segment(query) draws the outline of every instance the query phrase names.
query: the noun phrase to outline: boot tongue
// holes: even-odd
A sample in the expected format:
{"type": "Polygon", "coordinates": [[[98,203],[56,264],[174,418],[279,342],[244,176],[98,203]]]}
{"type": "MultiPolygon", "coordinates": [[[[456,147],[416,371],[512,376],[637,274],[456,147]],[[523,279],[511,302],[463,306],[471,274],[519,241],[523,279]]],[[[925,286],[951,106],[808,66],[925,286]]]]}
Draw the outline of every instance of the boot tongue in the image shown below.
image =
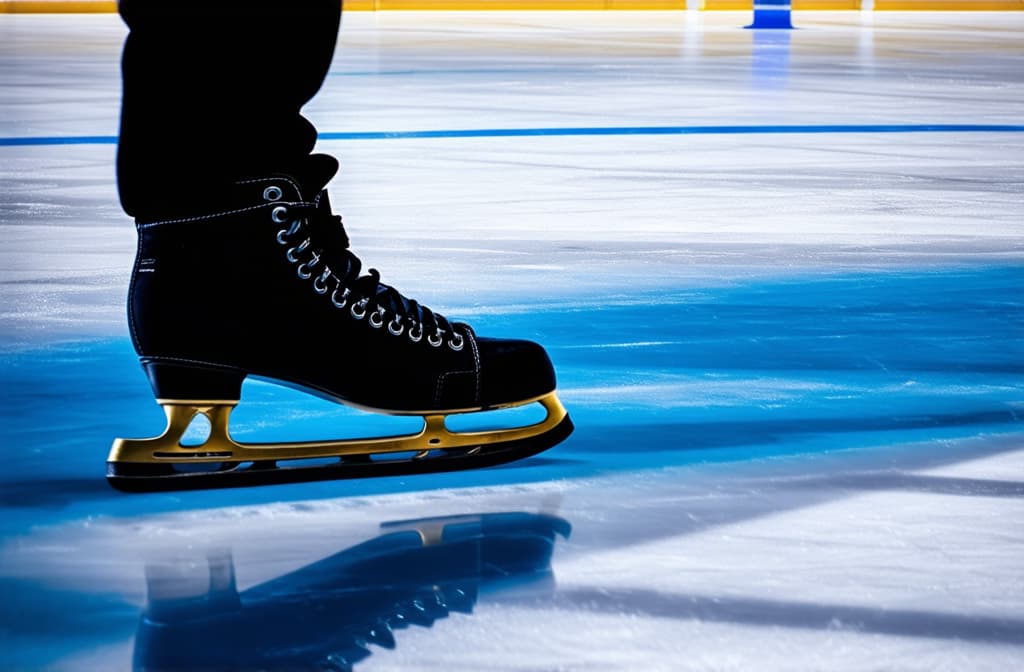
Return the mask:
{"type": "MultiPolygon", "coordinates": [[[[311,154],[289,174],[300,183],[302,200],[311,201],[316,199],[316,214],[309,221],[314,236],[328,266],[348,282],[353,283],[362,273],[362,264],[356,255],[350,251],[348,237],[340,218],[332,213],[326,185],[338,171],[339,165],[334,157],[322,154],[311,154]]],[[[378,281],[369,298],[393,313],[401,313],[432,329],[436,328],[444,318],[408,299],[392,288],[378,281]]]]}
{"type": "Polygon", "coordinates": [[[302,200],[315,202],[315,211],[308,221],[316,246],[324,256],[326,264],[337,274],[341,276],[359,273],[361,264],[349,250],[349,239],[339,216],[333,214],[326,185],[338,171],[339,164],[334,157],[322,154],[313,154],[308,156],[290,172],[290,176],[299,183],[302,200]]]}
{"type": "Polygon", "coordinates": [[[291,171],[292,176],[298,181],[301,187],[303,200],[312,200],[318,193],[324,189],[337,172],[339,167],[338,161],[334,157],[323,154],[312,154],[305,158],[301,164],[291,171]]]}

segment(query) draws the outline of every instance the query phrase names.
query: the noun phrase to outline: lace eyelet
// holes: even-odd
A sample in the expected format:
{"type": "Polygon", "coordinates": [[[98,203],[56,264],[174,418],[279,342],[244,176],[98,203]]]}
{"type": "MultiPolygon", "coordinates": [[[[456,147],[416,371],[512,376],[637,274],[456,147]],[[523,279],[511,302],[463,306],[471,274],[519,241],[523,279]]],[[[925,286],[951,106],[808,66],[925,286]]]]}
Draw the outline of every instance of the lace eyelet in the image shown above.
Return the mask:
{"type": "Polygon", "coordinates": [[[300,265],[297,270],[297,273],[300,278],[307,281],[312,275],[312,269],[317,265],[318,265],[321,259],[320,254],[314,252],[311,256],[310,260],[300,265]]]}
{"type": "Polygon", "coordinates": [[[408,338],[414,343],[418,343],[422,339],[423,335],[423,329],[421,324],[415,323],[415,332],[413,327],[411,325],[407,333],[408,338]]]}
{"type": "Polygon", "coordinates": [[[306,238],[300,245],[290,248],[289,249],[286,254],[286,258],[292,263],[298,263],[299,261],[298,255],[300,254],[308,248],[310,244],[310,239],[306,238]]]}
{"type": "Polygon", "coordinates": [[[282,245],[287,245],[291,241],[287,240],[296,234],[295,233],[300,229],[303,220],[297,220],[292,222],[288,228],[279,230],[276,237],[277,242],[282,245]]]}
{"type": "Polygon", "coordinates": [[[313,288],[316,293],[320,295],[326,294],[328,290],[327,281],[331,274],[331,269],[326,266],[324,272],[313,281],[313,288]]]}
{"type": "Polygon", "coordinates": [[[368,321],[371,327],[378,329],[384,326],[384,321],[385,309],[378,306],[377,310],[371,314],[368,321]]]}
{"type": "Polygon", "coordinates": [[[392,321],[388,323],[388,331],[393,335],[397,336],[401,336],[405,329],[405,326],[401,324],[400,316],[396,316],[392,321]]]}
{"type": "Polygon", "coordinates": [[[464,339],[462,335],[458,333],[455,333],[452,338],[448,341],[448,345],[451,350],[457,352],[462,350],[464,346],[464,339]]]}
{"type": "Polygon", "coordinates": [[[275,223],[282,224],[286,223],[288,220],[288,208],[284,206],[276,206],[271,213],[271,218],[275,223]]]}
{"type": "Polygon", "coordinates": [[[442,329],[437,329],[433,335],[428,336],[427,341],[429,345],[436,348],[441,346],[443,341],[442,334],[445,331],[442,329]]]}
{"type": "Polygon", "coordinates": [[[369,298],[365,298],[354,304],[353,304],[350,310],[351,315],[357,320],[363,319],[366,315],[366,308],[369,302],[369,298]]]}
{"type": "Polygon", "coordinates": [[[351,292],[348,288],[337,287],[331,294],[331,301],[336,308],[341,309],[345,307],[347,303],[347,300],[351,292]],[[338,300],[337,295],[339,289],[343,289],[341,300],[338,300]]]}
{"type": "Polygon", "coordinates": [[[279,187],[275,186],[269,186],[264,190],[263,195],[264,200],[272,202],[281,199],[283,195],[283,191],[279,187]]]}

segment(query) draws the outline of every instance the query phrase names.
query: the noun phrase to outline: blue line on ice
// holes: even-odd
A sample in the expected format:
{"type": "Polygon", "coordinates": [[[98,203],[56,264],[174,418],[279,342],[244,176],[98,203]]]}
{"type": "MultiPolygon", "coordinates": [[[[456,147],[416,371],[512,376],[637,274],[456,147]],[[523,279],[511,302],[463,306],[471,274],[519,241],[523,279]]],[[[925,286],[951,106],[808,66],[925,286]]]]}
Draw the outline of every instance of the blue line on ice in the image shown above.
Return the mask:
{"type": "MultiPolygon", "coordinates": [[[[936,132],[1024,132],[1024,125],[1008,124],[829,124],[825,125],[737,125],[715,126],[651,126],[473,129],[386,131],[325,132],[319,135],[320,140],[362,140],[456,138],[601,136],[650,135],[725,135],[748,134],[911,133],[936,132]]],[[[35,137],[12,137],[0,138],[0,146],[79,145],[116,144],[117,136],[39,136],[35,137]]]]}

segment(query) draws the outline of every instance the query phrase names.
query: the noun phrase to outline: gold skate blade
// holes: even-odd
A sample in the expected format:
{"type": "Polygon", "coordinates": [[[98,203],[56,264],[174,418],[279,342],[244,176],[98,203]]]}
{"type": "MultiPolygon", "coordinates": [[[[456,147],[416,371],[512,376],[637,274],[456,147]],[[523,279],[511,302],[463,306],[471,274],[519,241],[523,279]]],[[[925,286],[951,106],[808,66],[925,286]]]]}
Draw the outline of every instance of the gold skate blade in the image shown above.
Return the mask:
{"type": "Polygon", "coordinates": [[[108,457],[108,465],[175,465],[234,463],[263,463],[281,460],[298,460],[414,453],[413,460],[428,458],[432,452],[462,449],[467,456],[495,444],[512,444],[544,435],[563,423],[568,415],[555,393],[551,392],[536,398],[500,406],[504,408],[540,403],[546,411],[546,417],[539,422],[521,427],[483,431],[452,431],[445,424],[446,416],[467,411],[423,414],[424,425],[418,432],[388,437],[276,443],[241,443],[234,440],[229,434],[229,416],[238,401],[208,400],[158,400],[167,417],[167,425],[162,435],[144,439],[115,439],[108,457]],[[210,421],[209,437],[199,445],[181,445],[182,438],[195,417],[202,414],[210,421]]]}

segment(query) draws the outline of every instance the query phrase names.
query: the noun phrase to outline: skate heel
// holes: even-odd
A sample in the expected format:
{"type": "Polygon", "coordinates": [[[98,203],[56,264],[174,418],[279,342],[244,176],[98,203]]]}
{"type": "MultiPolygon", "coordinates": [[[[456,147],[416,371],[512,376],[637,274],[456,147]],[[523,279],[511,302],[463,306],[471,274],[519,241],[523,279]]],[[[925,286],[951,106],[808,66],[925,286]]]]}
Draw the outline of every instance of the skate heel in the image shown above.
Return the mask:
{"type": "Polygon", "coordinates": [[[149,359],[143,359],[142,364],[152,387],[155,397],[159,400],[194,400],[235,402],[239,400],[245,373],[235,369],[198,364],[186,364],[149,359]]]}

